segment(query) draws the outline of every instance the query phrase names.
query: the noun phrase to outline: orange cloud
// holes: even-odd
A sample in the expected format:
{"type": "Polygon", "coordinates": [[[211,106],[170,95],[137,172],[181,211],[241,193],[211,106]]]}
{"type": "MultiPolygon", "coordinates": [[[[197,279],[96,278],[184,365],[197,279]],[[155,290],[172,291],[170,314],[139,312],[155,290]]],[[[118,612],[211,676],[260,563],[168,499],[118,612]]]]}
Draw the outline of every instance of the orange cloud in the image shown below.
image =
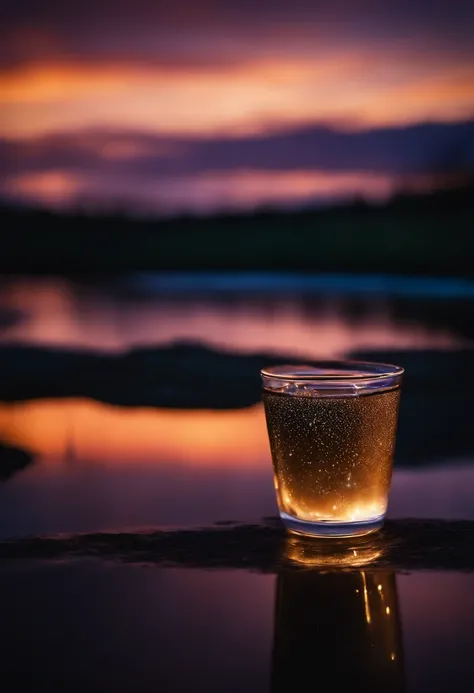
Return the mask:
{"type": "Polygon", "coordinates": [[[157,187],[162,196],[161,207],[165,209],[168,202],[173,207],[188,206],[191,202],[193,209],[238,208],[245,208],[261,205],[272,205],[284,202],[292,203],[313,201],[319,197],[328,198],[350,197],[359,195],[372,199],[387,199],[395,187],[393,176],[361,172],[293,171],[282,171],[248,170],[249,171],[226,172],[202,174],[183,178],[178,187],[174,182],[160,181],[157,187]]]}
{"type": "MultiPolygon", "coordinates": [[[[158,211],[193,210],[238,209],[266,205],[314,202],[318,198],[347,198],[358,196],[373,200],[383,200],[388,198],[396,186],[396,177],[386,174],[358,172],[292,171],[248,171],[211,173],[183,176],[179,179],[159,177],[150,182],[127,180],[114,183],[114,193],[117,200],[131,205],[139,203],[145,208],[158,211]]],[[[96,195],[102,191],[101,182],[83,175],[64,171],[52,170],[50,171],[21,174],[7,178],[6,182],[0,185],[0,191],[12,198],[55,208],[73,206],[81,201],[92,200],[97,206],[96,195]]],[[[106,188],[104,195],[110,194],[106,188]]],[[[114,151],[111,147],[111,159],[114,151]]]]}
{"type": "Polygon", "coordinates": [[[27,137],[50,131],[101,125],[147,129],[167,133],[215,134],[219,132],[234,133],[250,132],[320,120],[375,125],[398,124],[427,119],[453,120],[474,112],[474,63],[443,63],[443,55],[414,63],[412,54],[388,56],[382,61],[376,51],[353,49],[344,51],[266,58],[258,58],[235,65],[211,67],[166,69],[150,65],[105,64],[39,63],[0,72],[0,126],[5,137],[27,137]]]}
{"type": "Polygon", "coordinates": [[[4,185],[0,187],[4,192],[14,197],[18,197],[22,199],[48,205],[54,207],[60,207],[65,204],[72,203],[76,200],[77,195],[80,190],[80,179],[75,175],[68,172],[51,170],[39,173],[28,173],[10,178],[4,185]]]}

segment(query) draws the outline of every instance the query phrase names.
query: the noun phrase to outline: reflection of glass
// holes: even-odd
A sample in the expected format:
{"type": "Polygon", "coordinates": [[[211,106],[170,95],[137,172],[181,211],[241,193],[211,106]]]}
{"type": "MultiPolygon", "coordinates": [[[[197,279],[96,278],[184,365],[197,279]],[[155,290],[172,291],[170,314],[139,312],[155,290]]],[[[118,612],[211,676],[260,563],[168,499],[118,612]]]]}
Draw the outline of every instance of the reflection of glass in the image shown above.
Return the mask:
{"type": "Polygon", "coordinates": [[[264,401],[274,468],[275,487],[281,516],[288,529],[299,533],[326,536],[347,536],[371,532],[383,525],[392,473],[392,464],[400,394],[400,385],[403,369],[383,364],[337,362],[320,364],[316,367],[276,367],[262,371],[264,401]]]}
{"type": "Polygon", "coordinates": [[[359,568],[373,563],[383,556],[384,550],[383,543],[377,535],[356,536],[351,538],[329,538],[322,542],[316,542],[311,538],[302,535],[292,534],[286,540],[286,556],[289,563],[322,568],[359,568]]]}
{"type": "Polygon", "coordinates": [[[347,690],[363,691],[367,693],[400,693],[405,690],[405,680],[395,577],[394,572],[370,571],[320,573],[305,569],[282,572],[278,576],[272,673],[272,693],[288,693],[288,691],[347,690]]]}

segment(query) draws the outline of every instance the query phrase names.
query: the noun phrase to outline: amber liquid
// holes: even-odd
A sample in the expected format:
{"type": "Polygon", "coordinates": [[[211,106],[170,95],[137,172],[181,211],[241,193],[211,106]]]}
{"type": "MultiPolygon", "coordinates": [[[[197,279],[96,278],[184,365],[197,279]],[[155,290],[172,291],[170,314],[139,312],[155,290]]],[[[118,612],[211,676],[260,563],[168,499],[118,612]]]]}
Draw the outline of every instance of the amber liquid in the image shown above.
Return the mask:
{"type": "Polygon", "coordinates": [[[400,392],[400,388],[367,395],[340,397],[327,397],[310,394],[287,394],[265,390],[263,396],[274,468],[275,487],[280,510],[293,517],[309,522],[362,522],[371,520],[385,514],[390,486],[400,392]]]}

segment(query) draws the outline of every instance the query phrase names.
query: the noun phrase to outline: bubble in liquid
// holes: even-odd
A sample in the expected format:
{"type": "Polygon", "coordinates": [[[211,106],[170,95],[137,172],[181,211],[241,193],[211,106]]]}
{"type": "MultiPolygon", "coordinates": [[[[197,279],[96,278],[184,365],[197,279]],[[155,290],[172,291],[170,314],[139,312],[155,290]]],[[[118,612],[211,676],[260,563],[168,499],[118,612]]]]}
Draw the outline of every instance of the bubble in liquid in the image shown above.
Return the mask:
{"type": "Polygon", "coordinates": [[[280,509],[292,516],[307,521],[361,521],[370,520],[385,514],[391,477],[400,392],[398,387],[388,391],[352,396],[320,396],[316,396],[307,388],[294,389],[296,384],[289,383],[292,389],[281,392],[265,390],[263,395],[275,474],[278,480],[277,496],[280,509]]]}

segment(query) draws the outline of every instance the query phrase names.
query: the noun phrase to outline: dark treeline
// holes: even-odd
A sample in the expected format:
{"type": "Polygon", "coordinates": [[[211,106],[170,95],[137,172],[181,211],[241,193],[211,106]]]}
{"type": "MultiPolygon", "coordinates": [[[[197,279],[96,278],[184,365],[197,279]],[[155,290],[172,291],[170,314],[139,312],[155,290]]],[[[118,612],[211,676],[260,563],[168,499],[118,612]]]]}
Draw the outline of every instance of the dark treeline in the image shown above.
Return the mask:
{"type": "Polygon", "coordinates": [[[206,217],[132,218],[122,214],[62,213],[3,205],[0,209],[0,272],[50,272],[54,273],[109,272],[124,272],[132,270],[231,270],[235,271],[262,270],[321,272],[365,272],[437,275],[471,275],[474,255],[474,185],[469,186],[422,195],[399,195],[383,206],[369,205],[361,201],[334,208],[285,211],[264,210],[242,214],[224,214],[206,217]]]}

